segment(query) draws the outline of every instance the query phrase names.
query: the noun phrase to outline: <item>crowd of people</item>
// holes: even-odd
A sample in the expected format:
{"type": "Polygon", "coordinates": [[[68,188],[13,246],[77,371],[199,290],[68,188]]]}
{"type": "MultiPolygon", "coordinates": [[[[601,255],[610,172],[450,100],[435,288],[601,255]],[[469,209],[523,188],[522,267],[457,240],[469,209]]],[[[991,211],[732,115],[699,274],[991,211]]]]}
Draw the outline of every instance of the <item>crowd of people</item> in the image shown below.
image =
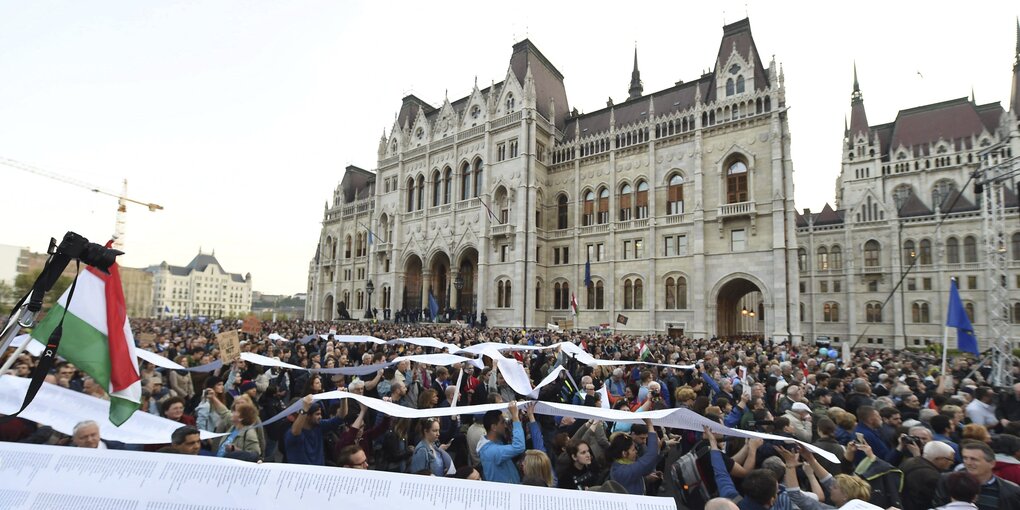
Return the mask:
{"type": "MultiPolygon", "coordinates": [[[[19,418],[0,425],[0,440],[220,456],[256,462],[283,462],[362,469],[674,498],[680,508],[802,509],[837,508],[854,499],[905,510],[937,509],[1020,510],[1020,387],[995,388],[986,383],[987,369],[970,356],[952,356],[948,374],[938,373],[940,360],[930,353],[856,348],[849,359],[835,359],[814,345],[775,344],[763,338],[701,339],[618,335],[607,332],[496,329],[422,323],[284,321],[264,324],[260,335],[243,335],[242,349],[303,368],[264,367],[240,360],[211,371],[166,370],[141,362],[142,411],[181,423],[166,445],[129,445],[103,440],[100,424],[85,421],[68,436],[19,418]],[[383,364],[403,355],[433,353],[434,349],[406,344],[346,343],[326,333],[334,329],[337,335],[370,335],[384,340],[425,336],[464,347],[483,342],[540,345],[568,342],[580,345],[596,359],[660,363],[587,366],[558,349],[504,352],[522,365],[534,386],[559,366],[565,367],[553,383],[540,387],[538,400],[638,412],[674,408],[685,408],[732,429],[762,432],[790,440],[743,438],[708,431],[663,428],[647,418],[635,423],[536,414],[527,397],[514,391],[488,357],[482,367],[470,364],[438,366],[403,361],[360,377],[316,373],[317,369],[383,364]],[[388,416],[353,399],[316,400],[312,395],[339,389],[420,410],[506,402],[505,411],[411,419],[388,416]],[[300,400],[300,408],[285,419],[261,425],[300,400]],[[799,445],[795,439],[836,455],[836,463],[799,445]],[[201,430],[226,434],[215,440],[201,441],[201,430]]],[[[223,325],[197,321],[130,319],[139,348],[154,351],[186,367],[211,364],[219,356],[214,336],[223,325]]],[[[104,399],[106,391],[69,362],[59,362],[46,381],[104,399]]],[[[36,361],[26,353],[15,363],[13,373],[26,378],[36,361]]]]}

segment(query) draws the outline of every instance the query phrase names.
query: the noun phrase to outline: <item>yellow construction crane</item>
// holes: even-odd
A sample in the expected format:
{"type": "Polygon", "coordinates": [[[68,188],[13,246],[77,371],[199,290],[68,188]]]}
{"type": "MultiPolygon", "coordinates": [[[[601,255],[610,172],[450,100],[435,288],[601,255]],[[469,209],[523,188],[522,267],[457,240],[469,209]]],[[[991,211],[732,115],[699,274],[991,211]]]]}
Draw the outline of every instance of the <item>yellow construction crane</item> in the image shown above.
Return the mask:
{"type": "Polygon", "coordinates": [[[113,247],[123,251],[126,222],[127,203],[131,203],[145,206],[152,212],[164,209],[161,205],[143,202],[127,197],[127,179],[123,180],[122,192],[118,194],[104,190],[88,183],[37,167],[7,158],[0,157],[0,164],[52,179],[61,182],[83,188],[96,193],[112,197],[118,200],[115,229],[113,238],[114,242],[113,247]]]}

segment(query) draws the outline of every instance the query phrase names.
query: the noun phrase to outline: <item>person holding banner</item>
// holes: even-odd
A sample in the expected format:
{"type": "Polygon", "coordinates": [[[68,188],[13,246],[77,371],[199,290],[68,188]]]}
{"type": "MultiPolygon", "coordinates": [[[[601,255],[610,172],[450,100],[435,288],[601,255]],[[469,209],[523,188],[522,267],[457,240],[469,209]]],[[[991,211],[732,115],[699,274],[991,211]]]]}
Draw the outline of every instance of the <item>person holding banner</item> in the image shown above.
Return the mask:
{"type": "Polygon", "coordinates": [[[637,446],[633,438],[628,434],[615,435],[610,442],[610,446],[607,452],[607,456],[612,462],[609,473],[609,479],[617,482],[627,489],[628,493],[635,495],[645,495],[645,477],[655,472],[655,468],[658,461],[659,443],[658,437],[651,420],[646,418],[644,422],[648,430],[648,435],[644,454],[639,459],[637,446]]]}

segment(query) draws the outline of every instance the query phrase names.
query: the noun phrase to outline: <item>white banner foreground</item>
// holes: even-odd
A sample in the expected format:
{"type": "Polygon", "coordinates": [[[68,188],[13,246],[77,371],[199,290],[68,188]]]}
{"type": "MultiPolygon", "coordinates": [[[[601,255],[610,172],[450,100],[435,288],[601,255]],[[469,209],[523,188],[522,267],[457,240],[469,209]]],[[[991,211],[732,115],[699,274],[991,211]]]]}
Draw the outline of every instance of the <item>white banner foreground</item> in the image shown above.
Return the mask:
{"type": "MultiPolygon", "coordinates": [[[[44,383],[33,401],[19,416],[42,425],[47,425],[64,434],[71,435],[76,424],[86,420],[93,420],[99,424],[102,439],[119,441],[131,444],[169,444],[172,432],[181,426],[181,423],[139,411],[134,413],[131,418],[119,427],[109,422],[109,402],[104,400],[48,383],[44,383]]],[[[0,377],[0,414],[9,414],[19,409],[31,380],[7,375],[0,377]]],[[[202,431],[202,440],[224,435],[202,431]]]]}
{"type": "Polygon", "coordinates": [[[453,508],[469,508],[473,510],[616,510],[623,508],[647,510],[676,510],[674,499],[516,485],[364,470],[273,463],[255,464],[214,457],[73,448],[0,442],[0,501],[9,509],[52,508],[157,509],[209,508],[230,509],[321,508],[337,507],[382,510],[437,510],[453,508]]]}

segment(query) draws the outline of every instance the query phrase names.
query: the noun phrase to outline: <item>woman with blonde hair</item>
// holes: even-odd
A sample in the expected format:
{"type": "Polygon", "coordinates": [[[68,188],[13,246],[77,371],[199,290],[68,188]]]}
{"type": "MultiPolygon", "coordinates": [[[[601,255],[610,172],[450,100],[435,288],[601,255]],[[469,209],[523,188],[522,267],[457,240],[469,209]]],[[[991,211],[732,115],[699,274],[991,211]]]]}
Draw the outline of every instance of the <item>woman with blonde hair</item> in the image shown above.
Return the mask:
{"type": "Polygon", "coordinates": [[[973,440],[987,444],[991,444],[991,437],[987,428],[981,425],[972,423],[964,426],[961,436],[961,442],[968,439],[973,440]]]}
{"type": "MultiPolygon", "coordinates": [[[[807,448],[800,448],[800,453],[809,467],[804,471],[810,471],[809,477],[812,487],[812,492],[818,496],[818,501],[804,494],[800,488],[796,468],[801,465],[798,461],[798,452],[776,447],[786,466],[785,479],[786,491],[792,504],[801,510],[826,510],[839,508],[851,500],[860,500],[868,503],[871,496],[871,487],[867,481],[857,475],[838,474],[833,476],[824,468],[807,448]],[[829,493],[829,500],[832,504],[824,504],[825,490],[829,493]]],[[[869,446],[865,444],[861,449],[871,458],[876,457],[869,446]]]]}
{"type": "Polygon", "coordinates": [[[546,487],[555,487],[550,460],[544,452],[532,449],[525,452],[522,463],[522,484],[527,485],[546,487]]]}

